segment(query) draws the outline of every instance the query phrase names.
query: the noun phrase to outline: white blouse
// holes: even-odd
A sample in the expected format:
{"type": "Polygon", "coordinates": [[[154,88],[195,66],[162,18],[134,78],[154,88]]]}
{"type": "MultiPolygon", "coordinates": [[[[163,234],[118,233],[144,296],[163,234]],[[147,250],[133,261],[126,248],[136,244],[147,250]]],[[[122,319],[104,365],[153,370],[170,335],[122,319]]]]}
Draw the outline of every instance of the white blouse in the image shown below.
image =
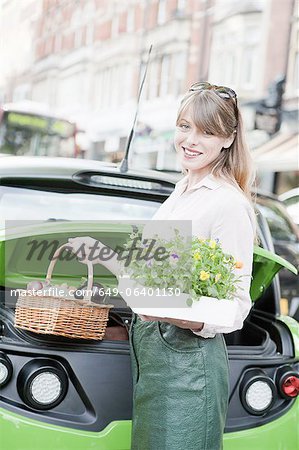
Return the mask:
{"type": "MultiPolygon", "coordinates": [[[[219,240],[224,251],[232,255],[238,261],[243,262],[243,267],[237,271],[238,276],[245,275],[241,277],[235,296],[239,306],[235,321],[232,327],[216,326],[205,324],[202,330],[194,333],[205,338],[214,337],[216,333],[229,333],[242,328],[243,322],[251,309],[251,301],[249,293],[252,269],[254,239],[256,227],[256,220],[254,211],[250,203],[240,190],[229,183],[210,174],[191,188],[186,190],[188,180],[186,176],[177,183],[174,191],[153,216],[152,220],[192,220],[192,235],[201,238],[219,240]]],[[[193,320],[201,321],[199,317],[193,320]]]]}

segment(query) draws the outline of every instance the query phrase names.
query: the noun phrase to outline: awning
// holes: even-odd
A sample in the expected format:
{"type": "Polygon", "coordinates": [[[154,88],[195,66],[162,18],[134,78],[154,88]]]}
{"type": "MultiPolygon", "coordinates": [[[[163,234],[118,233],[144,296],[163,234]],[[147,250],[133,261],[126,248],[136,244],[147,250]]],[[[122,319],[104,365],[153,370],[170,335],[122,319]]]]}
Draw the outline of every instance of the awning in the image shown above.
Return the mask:
{"type": "Polygon", "coordinates": [[[256,166],[257,170],[261,171],[278,172],[299,170],[299,148],[298,133],[288,133],[284,132],[279,134],[253,151],[252,153],[256,166]]]}

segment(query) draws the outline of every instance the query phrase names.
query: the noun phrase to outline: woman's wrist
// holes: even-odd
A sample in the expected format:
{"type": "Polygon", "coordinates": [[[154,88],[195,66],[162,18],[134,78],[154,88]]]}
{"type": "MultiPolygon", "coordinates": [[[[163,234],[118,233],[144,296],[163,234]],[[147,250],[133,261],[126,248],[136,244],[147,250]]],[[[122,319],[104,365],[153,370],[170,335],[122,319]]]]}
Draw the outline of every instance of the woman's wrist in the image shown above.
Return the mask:
{"type": "Polygon", "coordinates": [[[203,327],[204,327],[204,323],[202,323],[202,325],[200,327],[196,328],[192,328],[191,331],[195,333],[202,331],[203,327]]]}
{"type": "Polygon", "coordinates": [[[116,253],[111,249],[110,248],[111,252],[107,255],[109,256],[106,258],[98,258],[97,263],[100,263],[114,275],[115,275],[118,279],[120,275],[122,270],[122,264],[118,259],[118,254],[116,253]]]}

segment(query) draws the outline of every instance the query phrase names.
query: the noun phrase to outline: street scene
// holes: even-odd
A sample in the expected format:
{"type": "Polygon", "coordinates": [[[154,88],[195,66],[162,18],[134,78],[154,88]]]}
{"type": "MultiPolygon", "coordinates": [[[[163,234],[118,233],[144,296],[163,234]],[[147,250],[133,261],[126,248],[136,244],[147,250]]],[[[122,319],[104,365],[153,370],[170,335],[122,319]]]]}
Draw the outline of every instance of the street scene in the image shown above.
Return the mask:
{"type": "Polygon", "coordinates": [[[299,450],[298,422],[299,418],[299,153],[298,146],[299,44],[299,2],[293,0],[0,0],[0,446],[2,450],[221,450],[299,450]]]}

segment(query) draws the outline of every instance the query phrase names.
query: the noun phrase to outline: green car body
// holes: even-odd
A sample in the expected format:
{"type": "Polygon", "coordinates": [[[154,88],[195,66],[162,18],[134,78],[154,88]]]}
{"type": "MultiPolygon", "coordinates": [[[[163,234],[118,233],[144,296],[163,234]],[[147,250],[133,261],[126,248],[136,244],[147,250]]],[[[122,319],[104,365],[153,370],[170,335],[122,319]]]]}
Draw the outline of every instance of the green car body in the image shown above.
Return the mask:
{"type": "MultiPolygon", "coordinates": [[[[0,354],[12,360],[14,369],[10,380],[0,390],[0,442],[2,450],[87,450],[91,449],[112,450],[129,450],[131,430],[129,348],[128,342],[115,342],[105,341],[95,344],[75,342],[70,343],[58,338],[53,339],[13,329],[13,308],[4,302],[0,316],[2,327],[0,339],[0,354]],[[30,407],[22,397],[20,379],[23,368],[31,360],[39,361],[56,360],[63,366],[70,378],[68,394],[57,408],[40,410],[30,407]],[[99,396],[95,400],[91,394],[101,390],[102,383],[90,373],[97,357],[100,378],[105,386],[99,396]],[[111,418],[101,409],[102,403],[111,407],[111,418]],[[108,372],[101,378],[101,367],[108,372]],[[94,383],[93,389],[88,385],[87,379],[94,383]],[[109,391],[110,398],[105,398],[105,391],[109,391]],[[77,394],[76,403],[71,401],[77,394]],[[97,421],[100,414],[102,422],[97,421]]],[[[231,379],[230,410],[224,436],[224,450],[250,450],[296,450],[299,445],[298,425],[299,421],[299,399],[284,397],[279,390],[280,370],[285,367],[298,374],[299,362],[299,325],[294,319],[279,314],[279,298],[276,291],[278,282],[276,275],[282,267],[296,273],[295,268],[286,261],[264,248],[255,247],[251,297],[255,304],[249,321],[244,332],[233,333],[227,340],[232,375],[238,372],[238,376],[231,379]],[[241,397],[244,374],[251,370],[260,370],[273,381],[275,396],[272,407],[263,414],[251,414],[242,407],[241,397]],[[258,333],[266,337],[260,343],[257,338],[258,333]],[[247,342],[250,337],[257,342],[247,342]]],[[[90,235],[109,244],[112,233],[118,243],[123,242],[131,229],[129,223],[87,221],[60,221],[25,224],[21,227],[8,222],[6,231],[0,232],[0,260],[1,266],[0,285],[3,289],[5,301],[6,289],[23,289],[30,281],[44,278],[52,247],[45,248],[45,258],[26,260],[28,245],[32,240],[54,242],[56,246],[66,242],[68,236],[90,235]]],[[[4,174],[0,172],[0,180],[6,187],[17,186],[35,188],[35,182],[40,188],[47,178],[47,189],[56,182],[61,188],[62,178],[68,179],[79,172],[79,163],[74,161],[72,170],[60,168],[56,180],[44,163],[35,173],[38,183],[32,174],[20,169],[4,174]]],[[[79,287],[82,276],[86,276],[86,267],[74,260],[67,264],[58,263],[54,276],[55,283],[69,283],[79,287]]],[[[95,270],[95,280],[105,286],[115,287],[116,279],[100,265],[95,270]]],[[[111,190],[107,186],[107,194],[135,196],[146,200],[148,194],[137,188],[128,188],[125,195],[123,188],[111,190]]],[[[91,164],[84,162],[84,172],[97,174],[97,169],[91,164]]],[[[100,171],[117,177],[117,170],[100,167],[100,171]]],[[[137,174],[138,180],[147,180],[151,175],[137,174]]],[[[158,183],[160,174],[156,175],[150,179],[158,183]]],[[[125,311],[120,303],[119,310],[120,314],[125,311]]],[[[154,201],[154,193],[149,199],[154,201]]],[[[156,202],[160,201],[157,193],[156,202]]]]}
{"type": "MultiPolygon", "coordinates": [[[[1,440],[1,445],[3,449],[8,448],[15,450],[31,450],[41,448],[45,450],[66,450],[70,449],[75,450],[91,450],[95,449],[106,450],[130,450],[131,422],[127,421],[113,422],[104,430],[100,432],[83,432],[67,428],[51,426],[37,421],[26,419],[19,415],[15,415],[0,408],[1,431],[2,435],[1,440]]],[[[230,433],[225,433],[224,440],[224,450],[249,450],[253,448],[257,450],[274,449],[297,450],[298,446],[298,427],[299,411],[298,407],[293,407],[290,411],[279,419],[272,423],[249,430],[230,433]],[[286,430],[293,430],[286,434],[286,430]]]]}

